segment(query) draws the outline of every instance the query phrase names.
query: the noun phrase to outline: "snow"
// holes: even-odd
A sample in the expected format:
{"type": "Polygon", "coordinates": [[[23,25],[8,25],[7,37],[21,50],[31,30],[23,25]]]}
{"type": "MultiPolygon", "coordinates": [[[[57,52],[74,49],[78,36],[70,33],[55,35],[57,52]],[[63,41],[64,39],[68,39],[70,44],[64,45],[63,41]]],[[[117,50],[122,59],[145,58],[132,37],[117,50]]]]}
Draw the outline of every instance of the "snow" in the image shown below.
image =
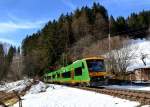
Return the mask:
{"type": "Polygon", "coordinates": [[[139,40],[132,40],[133,43],[134,44],[130,45],[137,48],[133,50],[135,50],[135,54],[136,58],[131,60],[131,65],[126,69],[129,71],[131,71],[138,68],[149,68],[150,66],[150,41],[146,40],[142,40],[138,39],[139,40]],[[146,58],[144,59],[146,62],[146,66],[144,65],[141,59],[142,55],[146,55],[146,58]]]}
{"type": "MultiPolygon", "coordinates": [[[[99,94],[99,93],[82,90],[74,88],[67,87],[65,86],[49,84],[45,84],[41,82],[39,82],[39,84],[33,86],[29,91],[23,98],[23,102],[22,102],[24,107],[128,107],[134,107],[139,105],[139,103],[138,102],[130,101],[103,94],[99,94]],[[42,91],[44,90],[45,92],[42,91]]],[[[19,107],[17,102],[13,107],[19,107]]]]}
{"type": "Polygon", "coordinates": [[[6,83],[2,85],[0,85],[0,91],[4,91],[9,92],[14,90],[15,91],[16,91],[20,92],[26,88],[26,86],[28,86],[30,84],[32,80],[26,79],[24,80],[20,80],[15,82],[7,83],[6,83]]]}
{"type": "MultiPolygon", "coordinates": [[[[68,87],[66,86],[50,84],[46,84],[40,81],[36,84],[31,86],[30,90],[21,98],[23,99],[22,101],[23,107],[65,107],[128,107],[135,107],[139,105],[141,104],[138,102],[122,99],[108,95],[98,93],[89,91],[82,90],[75,88],[68,87]]],[[[31,80],[21,80],[16,82],[8,83],[6,84],[7,88],[6,87],[0,88],[0,90],[10,91],[15,90],[21,91],[30,81],[31,80]]],[[[149,91],[150,89],[150,87],[131,86],[122,86],[112,85],[109,87],[128,89],[145,90],[149,91]]],[[[17,103],[12,106],[14,107],[19,107],[19,103],[17,103]]],[[[150,105],[145,105],[141,107],[150,107],[150,105]]]]}
{"type": "MultiPolygon", "coordinates": [[[[110,51],[110,55],[111,54],[116,58],[114,59],[118,59],[118,54],[120,55],[119,57],[127,57],[121,54],[125,53],[123,52],[128,52],[124,54],[126,55],[133,56],[133,57],[128,60],[130,64],[129,65],[127,68],[127,71],[133,71],[134,69],[143,68],[150,68],[150,41],[148,40],[142,39],[132,40],[132,39],[128,41],[127,45],[126,45],[122,48],[117,51],[117,52],[116,54],[116,50],[114,50],[110,51]],[[145,66],[142,60],[142,56],[145,56],[144,60],[146,63],[146,64],[145,66]]],[[[106,57],[109,56],[107,52],[104,56],[106,57]]]]}
{"type": "Polygon", "coordinates": [[[150,107],[150,105],[143,105],[145,106],[141,106],[144,107],[150,107]]]}
{"type": "Polygon", "coordinates": [[[124,89],[137,90],[146,91],[150,91],[150,86],[142,86],[128,85],[108,85],[110,86],[105,86],[103,87],[112,88],[124,89]]]}
{"type": "Polygon", "coordinates": [[[44,83],[40,81],[38,84],[32,86],[29,91],[28,93],[31,94],[35,94],[41,92],[45,92],[46,91],[46,87],[47,87],[45,83],[44,85],[44,83]]]}

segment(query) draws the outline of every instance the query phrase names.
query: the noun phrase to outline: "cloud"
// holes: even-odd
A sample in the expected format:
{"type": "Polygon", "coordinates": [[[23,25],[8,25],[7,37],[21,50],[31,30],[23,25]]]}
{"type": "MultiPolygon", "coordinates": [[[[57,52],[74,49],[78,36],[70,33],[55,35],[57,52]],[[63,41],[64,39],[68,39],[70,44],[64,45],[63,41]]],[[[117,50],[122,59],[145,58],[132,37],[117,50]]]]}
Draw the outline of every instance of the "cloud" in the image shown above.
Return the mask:
{"type": "MultiPolygon", "coordinates": [[[[33,30],[36,29],[38,30],[39,29],[48,21],[43,21],[27,22],[15,22],[10,21],[6,22],[0,22],[0,41],[8,43],[15,45],[17,45],[17,46],[21,44],[15,41],[17,41],[15,37],[16,35],[20,35],[21,37],[21,34],[18,33],[20,31],[18,30],[27,30],[28,32],[33,30]]],[[[24,32],[22,31],[21,31],[22,33],[22,35],[24,35],[25,36],[24,32]]]]}
{"type": "Polygon", "coordinates": [[[72,0],[61,0],[65,5],[69,7],[73,10],[75,10],[77,6],[70,1],[72,0]]]}
{"type": "Polygon", "coordinates": [[[32,29],[39,28],[44,24],[46,23],[45,19],[44,21],[40,21],[28,22],[15,22],[11,21],[5,22],[0,22],[0,33],[5,33],[12,32],[17,30],[26,29],[32,29]]]}
{"type": "Polygon", "coordinates": [[[37,30],[44,26],[44,24],[45,24],[49,21],[44,19],[43,20],[39,20],[31,21],[30,19],[30,21],[25,18],[23,18],[17,17],[11,14],[8,14],[8,20],[7,20],[4,22],[0,21],[0,41],[9,43],[17,46],[20,45],[20,39],[18,39],[19,37],[22,38],[27,34],[23,33],[26,32],[31,33],[29,32],[37,30]]]}

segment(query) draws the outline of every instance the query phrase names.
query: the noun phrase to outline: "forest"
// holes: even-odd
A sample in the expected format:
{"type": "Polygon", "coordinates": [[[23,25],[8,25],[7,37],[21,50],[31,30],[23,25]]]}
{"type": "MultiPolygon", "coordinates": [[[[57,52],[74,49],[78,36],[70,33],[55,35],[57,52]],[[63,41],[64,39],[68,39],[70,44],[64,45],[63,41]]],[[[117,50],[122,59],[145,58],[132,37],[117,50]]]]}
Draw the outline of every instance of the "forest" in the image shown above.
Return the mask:
{"type": "MultiPolygon", "coordinates": [[[[148,30],[150,26],[150,11],[143,11],[139,13],[132,13],[129,17],[125,18],[121,16],[116,18],[108,14],[107,9],[98,3],[94,3],[92,7],[85,6],[81,8],[76,9],[74,12],[70,13],[62,14],[58,20],[54,20],[50,21],[41,29],[35,33],[31,35],[27,35],[26,37],[22,42],[22,47],[21,52],[23,60],[23,66],[22,74],[31,77],[38,75],[42,76],[46,69],[54,68],[58,68],[62,66],[65,66],[78,59],[89,56],[96,54],[90,53],[91,50],[96,52],[97,48],[91,46],[99,42],[108,38],[108,34],[110,33],[111,38],[118,36],[122,38],[130,38],[134,39],[141,38],[148,38],[148,30]]],[[[2,46],[0,44],[0,54],[1,60],[0,64],[2,71],[9,71],[5,68],[9,68],[11,61],[12,63],[12,58],[15,53],[20,53],[20,49],[16,49],[13,47],[10,48],[8,54],[4,54],[2,46]]],[[[97,56],[109,51],[104,50],[96,53],[97,56]]],[[[2,74],[0,74],[0,77],[2,77],[2,74]]]]}

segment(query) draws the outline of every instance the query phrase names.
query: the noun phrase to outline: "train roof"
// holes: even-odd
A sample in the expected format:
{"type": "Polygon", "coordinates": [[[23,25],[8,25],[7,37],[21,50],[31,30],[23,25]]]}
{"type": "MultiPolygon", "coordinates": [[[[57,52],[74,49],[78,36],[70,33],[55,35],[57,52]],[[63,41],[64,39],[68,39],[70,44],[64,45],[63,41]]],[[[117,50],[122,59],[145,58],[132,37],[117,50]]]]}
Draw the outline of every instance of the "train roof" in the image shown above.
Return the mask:
{"type": "Polygon", "coordinates": [[[85,58],[82,60],[86,60],[97,59],[104,59],[104,57],[102,56],[100,57],[91,57],[85,58]]]}
{"type": "Polygon", "coordinates": [[[90,57],[84,58],[80,60],[77,60],[72,63],[75,63],[83,60],[87,60],[98,59],[104,59],[104,57],[102,56],[98,57],[90,57]]]}

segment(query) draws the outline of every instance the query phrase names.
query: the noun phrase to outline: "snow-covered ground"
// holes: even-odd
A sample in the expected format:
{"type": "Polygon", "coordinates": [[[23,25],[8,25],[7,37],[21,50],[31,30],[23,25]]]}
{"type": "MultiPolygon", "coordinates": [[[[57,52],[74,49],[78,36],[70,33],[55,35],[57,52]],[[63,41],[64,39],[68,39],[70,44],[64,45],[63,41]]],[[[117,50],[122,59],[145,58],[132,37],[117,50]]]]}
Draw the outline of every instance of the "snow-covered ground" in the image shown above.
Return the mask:
{"type": "Polygon", "coordinates": [[[15,91],[19,91],[20,92],[26,88],[26,86],[27,86],[31,83],[32,79],[24,79],[26,80],[22,80],[14,82],[9,83],[5,83],[2,85],[0,85],[0,91],[4,91],[9,92],[14,90],[15,91]]]}
{"type": "Polygon", "coordinates": [[[150,91],[150,86],[142,86],[128,85],[108,85],[110,86],[105,86],[103,87],[112,88],[125,89],[135,90],[146,91],[150,91]]]}
{"type": "MultiPolygon", "coordinates": [[[[139,102],[130,101],[107,95],[94,92],[87,91],[60,85],[48,84],[42,83],[44,82],[40,82],[37,84],[32,86],[28,92],[26,92],[25,96],[22,97],[23,100],[22,101],[23,107],[135,107],[139,105],[139,102]]],[[[29,80],[20,80],[20,81],[9,83],[6,84],[7,88],[2,86],[1,85],[0,90],[10,91],[13,90],[22,91],[20,90],[24,89],[25,85],[29,83],[29,80]]],[[[123,87],[115,86],[110,86],[116,88],[136,89],[140,90],[142,89],[146,90],[150,90],[150,87],[141,87],[121,86],[123,87]]],[[[12,106],[14,107],[19,107],[19,104],[17,103],[12,106]]],[[[145,105],[147,106],[142,106],[145,107],[150,107],[149,105],[145,105]]]]}
{"type": "MultiPolygon", "coordinates": [[[[23,107],[135,107],[139,105],[139,103],[137,102],[130,101],[123,99],[118,98],[111,96],[97,93],[83,90],[78,89],[74,88],[67,87],[65,86],[49,84],[45,84],[41,82],[38,82],[40,83],[31,87],[31,88],[23,98],[23,107]]],[[[13,107],[19,107],[17,102],[13,107]]]]}

